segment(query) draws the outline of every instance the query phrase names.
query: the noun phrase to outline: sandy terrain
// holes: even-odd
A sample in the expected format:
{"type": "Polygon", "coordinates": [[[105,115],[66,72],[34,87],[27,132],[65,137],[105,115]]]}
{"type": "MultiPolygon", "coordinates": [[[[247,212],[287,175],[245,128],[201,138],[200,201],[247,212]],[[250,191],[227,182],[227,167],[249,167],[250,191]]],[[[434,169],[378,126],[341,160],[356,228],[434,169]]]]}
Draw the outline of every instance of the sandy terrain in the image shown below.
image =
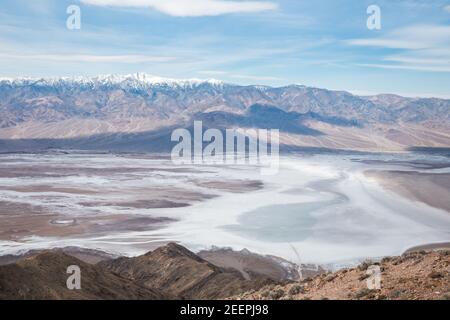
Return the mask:
{"type": "Polygon", "coordinates": [[[450,213],[450,173],[426,173],[411,171],[376,171],[372,170],[365,173],[367,176],[376,179],[384,187],[388,189],[412,200],[422,202],[434,207],[446,210],[450,213]]]}

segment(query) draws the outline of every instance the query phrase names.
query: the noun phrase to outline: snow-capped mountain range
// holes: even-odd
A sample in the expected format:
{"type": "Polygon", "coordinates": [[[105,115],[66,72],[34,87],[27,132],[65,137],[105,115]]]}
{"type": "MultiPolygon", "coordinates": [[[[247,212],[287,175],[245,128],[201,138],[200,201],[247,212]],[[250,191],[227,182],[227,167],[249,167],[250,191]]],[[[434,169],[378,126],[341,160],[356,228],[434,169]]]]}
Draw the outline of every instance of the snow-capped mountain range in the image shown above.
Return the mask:
{"type": "Polygon", "coordinates": [[[39,78],[28,77],[18,78],[0,78],[0,85],[23,86],[35,85],[38,86],[49,86],[72,85],[87,86],[95,88],[118,85],[131,88],[139,89],[153,87],[157,86],[161,87],[165,86],[175,88],[194,88],[203,85],[208,85],[220,87],[224,85],[224,81],[213,79],[174,79],[155,76],[144,73],[134,73],[136,74],[121,75],[113,74],[90,77],[83,76],[75,77],[61,77],[39,78]]]}
{"type": "Polygon", "coordinates": [[[410,147],[450,147],[450,100],[431,98],[406,98],[395,95],[356,96],[344,91],[333,91],[297,85],[278,87],[255,85],[241,86],[212,79],[206,80],[197,79],[181,80],[163,78],[141,73],[127,75],[108,75],[92,77],[52,78],[0,78],[0,147],[7,149],[24,141],[39,141],[39,146],[58,143],[63,147],[68,146],[75,140],[86,140],[89,147],[114,149],[118,144],[138,150],[148,151],[169,145],[170,139],[166,135],[175,127],[189,127],[195,119],[202,119],[206,126],[223,128],[238,127],[274,128],[282,131],[282,144],[292,147],[314,147],[371,151],[378,150],[403,150],[410,147]],[[102,142],[94,144],[92,138],[102,142]]]}

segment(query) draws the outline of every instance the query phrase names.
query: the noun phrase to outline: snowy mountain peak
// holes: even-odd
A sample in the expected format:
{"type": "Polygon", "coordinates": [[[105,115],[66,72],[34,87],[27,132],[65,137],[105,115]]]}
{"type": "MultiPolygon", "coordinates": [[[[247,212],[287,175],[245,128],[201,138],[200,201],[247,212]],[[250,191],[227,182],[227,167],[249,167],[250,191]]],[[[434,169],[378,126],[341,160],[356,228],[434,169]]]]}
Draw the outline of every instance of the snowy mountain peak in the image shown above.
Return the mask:
{"type": "Polygon", "coordinates": [[[176,79],[160,77],[152,75],[145,73],[138,72],[133,74],[123,75],[104,75],[95,77],[90,79],[99,82],[117,84],[125,82],[135,82],[150,85],[165,85],[187,87],[194,87],[203,84],[208,84],[218,86],[225,84],[222,81],[214,79],[176,79]]]}
{"type": "Polygon", "coordinates": [[[24,77],[18,78],[0,78],[0,84],[6,84],[16,86],[38,85],[43,86],[70,85],[88,85],[94,87],[116,85],[122,87],[129,87],[139,89],[155,86],[165,86],[177,88],[194,88],[205,84],[217,87],[223,87],[224,81],[213,79],[177,79],[165,78],[139,72],[139,73],[124,75],[113,74],[105,75],[101,75],[93,77],[85,77],[81,76],[77,77],[63,77],[41,78],[24,77]]]}

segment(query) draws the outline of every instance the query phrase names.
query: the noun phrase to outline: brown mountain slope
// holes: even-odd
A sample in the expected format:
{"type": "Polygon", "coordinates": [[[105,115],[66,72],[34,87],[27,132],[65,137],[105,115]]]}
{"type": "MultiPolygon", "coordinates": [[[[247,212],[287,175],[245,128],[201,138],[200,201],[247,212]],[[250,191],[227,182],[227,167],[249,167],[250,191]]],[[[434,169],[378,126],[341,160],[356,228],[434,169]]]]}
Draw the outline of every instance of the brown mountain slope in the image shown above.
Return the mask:
{"type": "Polygon", "coordinates": [[[135,284],[129,280],[120,277],[100,267],[85,263],[78,259],[60,252],[44,252],[42,253],[22,260],[16,263],[3,266],[0,266],[0,300],[9,299],[14,300],[19,299],[48,300],[91,299],[165,299],[170,298],[170,296],[149,288],[145,288],[135,284]],[[80,267],[81,273],[81,290],[68,290],[66,282],[70,274],[67,274],[67,268],[72,265],[76,265],[80,267]]]}
{"type": "Polygon", "coordinates": [[[297,148],[313,147],[320,148],[367,151],[399,151],[414,147],[448,148],[450,144],[450,99],[422,98],[409,98],[392,95],[380,95],[368,97],[357,96],[343,91],[337,91],[294,85],[276,88],[264,86],[244,86],[208,81],[195,82],[161,79],[153,83],[150,75],[136,74],[127,76],[111,75],[106,77],[45,79],[0,79],[0,152],[44,150],[49,148],[141,152],[168,152],[173,146],[169,137],[174,128],[189,127],[194,119],[208,122],[210,128],[252,128],[279,129],[282,147],[297,148]],[[267,112],[262,105],[270,107],[277,112],[267,112]]]}
{"type": "Polygon", "coordinates": [[[163,247],[157,249],[142,256],[131,258],[120,258],[99,263],[100,266],[104,267],[121,276],[129,279],[140,285],[158,290],[164,290],[180,297],[194,299],[218,299],[227,297],[254,289],[258,289],[263,286],[275,282],[259,275],[252,275],[252,280],[246,280],[239,271],[235,270],[220,268],[204,260],[180,245],[171,243],[163,247]]]}
{"type": "Polygon", "coordinates": [[[142,256],[103,261],[96,265],[87,264],[60,251],[45,252],[23,259],[18,262],[0,267],[0,299],[165,299],[169,298],[214,299],[226,298],[255,300],[264,299],[356,299],[450,299],[450,250],[409,252],[397,257],[384,258],[381,262],[372,264],[379,266],[381,273],[381,288],[370,290],[367,285],[369,262],[364,263],[357,267],[324,274],[305,280],[281,284],[251,273],[251,280],[246,280],[239,271],[220,268],[202,259],[188,250],[176,244],[170,244],[142,256]],[[66,270],[69,265],[78,265],[81,270],[81,290],[68,290],[66,286],[67,275],[66,270]]]}
{"type": "Polygon", "coordinates": [[[356,268],[343,270],[333,273],[324,274],[311,279],[307,279],[300,282],[283,285],[277,285],[267,286],[257,291],[249,292],[234,298],[247,300],[274,299],[304,300],[315,299],[365,300],[378,299],[408,300],[425,299],[450,299],[450,251],[443,250],[434,252],[427,252],[423,251],[406,253],[402,256],[385,258],[378,264],[381,271],[381,288],[370,290],[367,285],[368,275],[367,270],[370,263],[364,263],[356,268]]]}

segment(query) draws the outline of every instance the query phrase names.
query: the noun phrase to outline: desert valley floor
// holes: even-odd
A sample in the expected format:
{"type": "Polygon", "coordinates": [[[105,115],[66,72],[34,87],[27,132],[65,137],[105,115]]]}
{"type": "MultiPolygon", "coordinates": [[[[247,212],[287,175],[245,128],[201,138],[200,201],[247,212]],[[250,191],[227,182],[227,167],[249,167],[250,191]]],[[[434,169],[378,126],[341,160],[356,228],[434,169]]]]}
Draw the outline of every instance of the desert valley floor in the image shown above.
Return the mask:
{"type": "Polygon", "coordinates": [[[0,156],[0,251],[2,255],[15,254],[34,249],[74,246],[99,250],[118,255],[132,256],[142,254],[173,240],[195,251],[217,247],[229,247],[239,250],[244,248],[257,253],[274,255],[296,263],[316,263],[336,268],[370,258],[399,254],[416,245],[450,241],[450,158],[440,155],[406,153],[390,154],[298,154],[281,156],[278,175],[262,175],[259,166],[212,166],[174,165],[169,157],[131,154],[93,154],[60,151],[37,154],[5,154],[0,156]]]}

